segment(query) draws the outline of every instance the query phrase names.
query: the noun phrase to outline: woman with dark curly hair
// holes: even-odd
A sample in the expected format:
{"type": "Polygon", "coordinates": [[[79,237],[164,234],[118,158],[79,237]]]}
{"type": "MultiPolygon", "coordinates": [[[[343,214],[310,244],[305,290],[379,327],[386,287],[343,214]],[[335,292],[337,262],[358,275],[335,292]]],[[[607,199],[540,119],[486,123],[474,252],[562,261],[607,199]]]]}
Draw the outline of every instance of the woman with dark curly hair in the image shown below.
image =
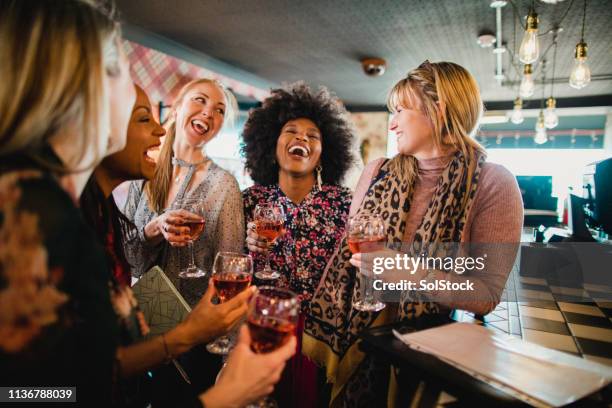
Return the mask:
{"type": "MultiPolygon", "coordinates": [[[[276,286],[288,288],[297,293],[302,301],[302,310],[307,312],[309,302],[320,281],[321,275],[337,244],[343,236],[351,200],[351,192],[339,184],[354,159],[352,154],[353,132],[346,111],[340,101],[323,88],[316,93],[303,83],[296,83],[285,88],[273,90],[261,107],[251,111],[243,132],[243,153],[246,157],[246,166],[256,184],[243,192],[245,218],[248,224],[247,245],[259,271],[269,255],[272,269],[280,273],[276,286]],[[284,235],[271,244],[257,234],[253,223],[255,206],[265,203],[276,203],[282,207],[286,217],[284,235]]],[[[282,406],[317,406],[316,366],[298,354],[289,364],[276,396],[282,406]]],[[[303,328],[303,319],[299,319],[298,340],[303,328]]]]}

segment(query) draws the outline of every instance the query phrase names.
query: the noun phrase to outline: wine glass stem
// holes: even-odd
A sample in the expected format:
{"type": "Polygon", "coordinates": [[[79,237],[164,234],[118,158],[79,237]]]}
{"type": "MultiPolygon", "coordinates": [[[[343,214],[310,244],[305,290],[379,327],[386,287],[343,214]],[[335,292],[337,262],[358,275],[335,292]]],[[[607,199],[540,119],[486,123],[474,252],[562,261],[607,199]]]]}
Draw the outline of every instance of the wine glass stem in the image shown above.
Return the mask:
{"type": "Polygon", "coordinates": [[[363,271],[362,273],[362,281],[364,285],[364,302],[368,304],[372,303],[373,301],[373,290],[372,283],[370,277],[366,274],[370,272],[368,271],[363,271]]]}
{"type": "Polygon", "coordinates": [[[195,262],[194,246],[193,241],[191,241],[188,243],[190,254],[190,262],[188,268],[189,269],[193,269],[196,267],[195,262]]]}
{"type": "Polygon", "coordinates": [[[269,241],[268,239],[267,243],[268,251],[266,254],[265,259],[265,264],[264,271],[268,273],[272,273],[272,269],[270,264],[271,252],[275,241],[269,241]]]}
{"type": "Polygon", "coordinates": [[[270,253],[269,251],[266,255],[266,257],[264,271],[268,272],[271,271],[270,258],[270,253]]]}

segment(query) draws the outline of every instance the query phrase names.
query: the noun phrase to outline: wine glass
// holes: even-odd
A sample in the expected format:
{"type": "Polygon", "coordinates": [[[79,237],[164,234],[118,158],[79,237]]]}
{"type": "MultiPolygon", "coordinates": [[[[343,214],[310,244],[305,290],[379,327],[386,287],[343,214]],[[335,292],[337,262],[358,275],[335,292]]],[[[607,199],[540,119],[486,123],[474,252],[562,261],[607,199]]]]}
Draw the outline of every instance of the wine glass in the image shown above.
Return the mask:
{"type": "Polygon", "coordinates": [[[194,243],[202,233],[205,225],[204,216],[204,206],[202,200],[191,198],[184,198],[182,199],[177,199],[173,204],[172,209],[183,209],[201,217],[201,221],[193,221],[189,220],[184,223],[189,229],[190,238],[188,242],[188,249],[190,252],[190,261],[186,268],[178,274],[179,278],[187,279],[202,278],[207,275],[206,271],[198,267],[195,262],[195,256],[194,243]]]}
{"type": "MultiPolygon", "coordinates": [[[[289,290],[270,286],[260,287],[250,300],[247,316],[247,324],[251,339],[251,349],[256,353],[266,353],[271,352],[286,344],[295,333],[300,309],[300,303],[296,294],[289,290]]],[[[249,408],[277,407],[277,403],[269,396],[248,406],[249,408]]]]}
{"type": "MultiPolygon", "coordinates": [[[[285,216],[283,208],[279,205],[275,203],[257,204],[254,213],[254,219],[257,234],[264,237],[267,240],[269,249],[277,238],[284,233],[284,228],[285,216]]],[[[271,269],[270,264],[270,251],[266,256],[265,266],[263,270],[257,272],[255,276],[260,279],[269,280],[280,278],[280,273],[271,269]]]]}
{"type": "MultiPolygon", "coordinates": [[[[252,281],[253,267],[253,263],[252,258],[248,255],[231,252],[219,252],[215,257],[212,274],[213,281],[216,293],[220,303],[226,302],[248,288],[252,281]]],[[[231,341],[229,336],[225,335],[218,338],[213,342],[208,344],[206,347],[208,351],[214,354],[228,354],[231,348],[231,341]]]]}
{"type": "MultiPolygon", "coordinates": [[[[379,214],[359,214],[349,218],[347,232],[347,239],[350,251],[354,254],[357,253],[368,253],[384,249],[386,239],[384,222],[379,214]]],[[[363,287],[363,295],[361,299],[354,303],[355,310],[363,311],[381,311],[386,305],[375,298],[373,290],[373,279],[371,271],[364,271],[367,273],[360,273],[360,282],[363,287]]]]}

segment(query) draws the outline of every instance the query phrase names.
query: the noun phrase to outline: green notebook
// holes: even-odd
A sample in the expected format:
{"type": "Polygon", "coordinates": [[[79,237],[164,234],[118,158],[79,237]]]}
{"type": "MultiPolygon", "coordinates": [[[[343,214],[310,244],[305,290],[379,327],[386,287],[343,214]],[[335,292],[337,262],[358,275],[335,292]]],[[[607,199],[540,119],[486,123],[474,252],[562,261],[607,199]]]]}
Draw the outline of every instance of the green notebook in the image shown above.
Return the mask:
{"type": "Polygon", "coordinates": [[[190,313],[191,309],[170,280],[157,265],[145,273],[132,288],[135,296],[151,330],[150,336],[159,335],[168,331],[183,321],[186,316],[190,313]]]}

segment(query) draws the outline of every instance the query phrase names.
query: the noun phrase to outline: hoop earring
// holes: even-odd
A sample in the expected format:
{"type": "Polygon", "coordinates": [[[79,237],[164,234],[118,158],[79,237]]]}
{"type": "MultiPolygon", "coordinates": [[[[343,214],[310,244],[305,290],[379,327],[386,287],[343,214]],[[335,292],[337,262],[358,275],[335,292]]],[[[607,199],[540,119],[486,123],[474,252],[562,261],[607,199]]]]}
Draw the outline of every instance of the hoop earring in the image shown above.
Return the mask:
{"type": "Polygon", "coordinates": [[[322,171],[322,167],[319,163],[319,165],[317,165],[315,169],[317,174],[317,186],[320,191],[322,187],[322,177],[321,175],[322,171]]]}

